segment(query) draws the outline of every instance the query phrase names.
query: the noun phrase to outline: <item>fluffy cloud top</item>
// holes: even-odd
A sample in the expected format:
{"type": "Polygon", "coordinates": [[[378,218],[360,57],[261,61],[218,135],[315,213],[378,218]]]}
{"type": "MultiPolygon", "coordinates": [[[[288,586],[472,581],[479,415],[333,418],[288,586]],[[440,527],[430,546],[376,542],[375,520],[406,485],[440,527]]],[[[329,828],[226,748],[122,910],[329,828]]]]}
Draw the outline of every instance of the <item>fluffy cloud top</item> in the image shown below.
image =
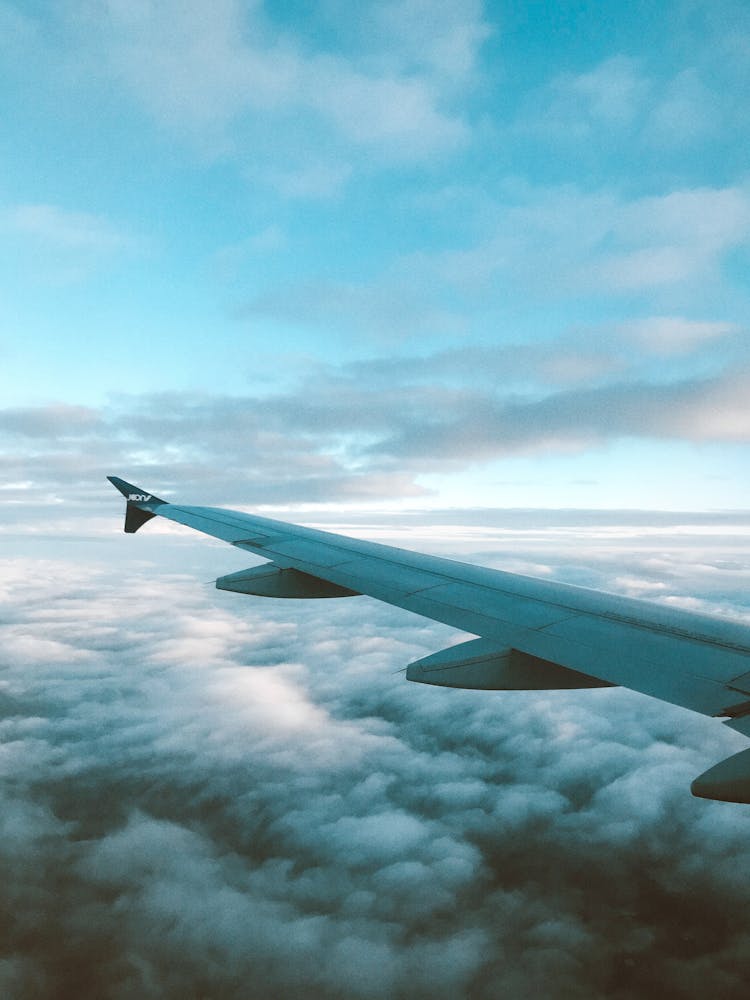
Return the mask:
{"type": "MultiPolygon", "coordinates": [[[[247,996],[248,983],[263,996],[478,997],[546,991],[554,981],[558,995],[635,997],[665,991],[698,998],[708,976],[724,994],[741,991],[750,955],[747,890],[736,874],[747,866],[748,818],[741,808],[696,800],[688,794],[689,779],[740,741],[718,724],[621,690],[496,695],[432,689],[406,684],[396,668],[451,639],[449,630],[361,598],[332,602],[261,602],[201,589],[194,578],[140,566],[119,536],[117,573],[95,562],[20,561],[3,565],[2,756],[3,949],[0,978],[5,994],[21,1000],[76,994],[109,997],[247,996]]],[[[679,599],[685,585],[646,556],[651,528],[637,523],[608,532],[611,566],[588,564],[588,580],[611,579],[626,558],[635,589],[657,575],[667,598],[679,599]]],[[[709,579],[694,541],[671,551],[674,569],[692,582],[709,579]]],[[[574,545],[582,568],[581,534],[540,529],[553,563],[574,545]]],[[[733,549],[747,573],[747,546],[733,549]]]]}

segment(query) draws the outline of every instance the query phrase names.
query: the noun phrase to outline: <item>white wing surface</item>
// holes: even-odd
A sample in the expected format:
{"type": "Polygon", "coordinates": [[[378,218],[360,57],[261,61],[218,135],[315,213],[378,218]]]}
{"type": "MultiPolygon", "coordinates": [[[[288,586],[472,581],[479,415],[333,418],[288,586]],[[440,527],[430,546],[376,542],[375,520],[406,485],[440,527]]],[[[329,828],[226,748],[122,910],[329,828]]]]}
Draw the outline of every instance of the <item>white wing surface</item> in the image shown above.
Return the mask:
{"type": "MultiPolygon", "coordinates": [[[[543,689],[621,685],[706,715],[725,717],[726,724],[750,736],[750,626],[629,598],[480,567],[226,509],[170,504],[114,476],[109,479],[127,499],[125,530],[131,533],[156,515],[180,523],[267,559],[269,563],[217,579],[219,589],[263,596],[302,598],[328,598],[364,594],[454,627],[477,637],[408,665],[407,679],[444,686],[489,689],[543,689]]],[[[750,803],[750,753],[748,749],[715,766],[693,782],[694,795],[750,803]]]]}

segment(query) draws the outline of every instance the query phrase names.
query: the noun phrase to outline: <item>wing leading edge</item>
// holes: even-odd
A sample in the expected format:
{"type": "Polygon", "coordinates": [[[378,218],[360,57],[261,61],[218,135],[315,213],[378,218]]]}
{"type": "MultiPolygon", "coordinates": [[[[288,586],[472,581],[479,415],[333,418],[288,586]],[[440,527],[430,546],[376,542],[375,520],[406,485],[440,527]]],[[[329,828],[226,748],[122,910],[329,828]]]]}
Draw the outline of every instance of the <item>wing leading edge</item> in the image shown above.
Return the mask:
{"type": "MultiPolygon", "coordinates": [[[[593,687],[621,685],[709,716],[725,717],[726,724],[750,737],[750,626],[624,597],[463,563],[226,509],[171,504],[116,477],[107,477],[127,499],[125,531],[131,534],[156,515],[182,524],[269,560],[267,564],[219,578],[216,587],[244,594],[293,598],[331,598],[364,594],[480,637],[409,664],[406,675],[409,680],[444,686],[500,690],[593,687]]],[[[694,795],[750,803],[750,751],[744,751],[710,769],[693,783],[694,795]]]]}

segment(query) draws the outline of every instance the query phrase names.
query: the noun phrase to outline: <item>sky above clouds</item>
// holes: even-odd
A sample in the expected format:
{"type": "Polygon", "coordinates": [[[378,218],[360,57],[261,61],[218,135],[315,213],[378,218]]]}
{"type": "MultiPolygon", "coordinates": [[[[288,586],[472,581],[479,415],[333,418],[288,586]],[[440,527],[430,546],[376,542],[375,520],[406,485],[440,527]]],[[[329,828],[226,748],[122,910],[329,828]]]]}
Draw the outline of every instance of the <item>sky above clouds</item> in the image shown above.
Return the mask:
{"type": "Polygon", "coordinates": [[[258,479],[290,503],[357,496],[403,504],[634,507],[746,507],[750,200],[746,157],[749,14],[743,2],[641,4],[411,0],[357,4],[178,0],[158,3],[90,0],[57,4],[0,3],[2,174],[0,181],[2,426],[10,447],[50,463],[74,434],[94,453],[96,428],[102,428],[114,463],[135,475],[155,465],[163,487],[186,485],[188,466],[208,480],[224,453],[204,444],[226,420],[236,429],[226,458],[246,503],[264,500],[258,479]],[[47,440],[30,430],[46,420],[54,430],[47,440]],[[144,413],[155,417],[142,441],[144,413]]]}
{"type": "Polygon", "coordinates": [[[124,538],[121,501],[103,478],[113,472],[168,499],[241,507],[407,547],[750,621],[750,337],[750,102],[750,7],[742,0],[643,2],[424,0],[301,3],[296,0],[0,0],[0,994],[16,1000],[236,997],[474,998],[558,996],[630,998],[740,996],[750,970],[748,815],[744,807],[697,801],[687,791],[694,776],[747,743],[720,724],[622,690],[490,696],[407,684],[398,670],[459,638],[453,631],[363,598],[305,603],[256,600],[217,592],[206,582],[244,567],[236,550],[157,522],[124,538]]]}

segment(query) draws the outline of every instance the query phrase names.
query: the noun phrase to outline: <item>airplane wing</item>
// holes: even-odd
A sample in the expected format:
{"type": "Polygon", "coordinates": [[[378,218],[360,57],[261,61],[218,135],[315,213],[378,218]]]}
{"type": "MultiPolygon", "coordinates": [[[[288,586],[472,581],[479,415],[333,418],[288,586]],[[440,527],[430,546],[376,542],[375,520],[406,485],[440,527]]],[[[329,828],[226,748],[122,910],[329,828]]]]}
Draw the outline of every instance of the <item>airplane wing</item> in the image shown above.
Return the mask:
{"type": "MultiPolygon", "coordinates": [[[[295,598],[331,598],[364,594],[467,632],[476,637],[408,665],[408,680],[451,687],[495,690],[585,688],[620,685],[709,716],[723,717],[729,726],[750,737],[750,626],[634,599],[472,565],[226,509],[169,503],[112,475],[108,479],[127,498],[125,531],[131,534],[156,515],[182,524],[269,560],[266,564],[218,578],[217,588],[250,595],[295,598]]],[[[750,748],[716,765],[692,782],[693,795],[750,804],[750,748]]]]}

